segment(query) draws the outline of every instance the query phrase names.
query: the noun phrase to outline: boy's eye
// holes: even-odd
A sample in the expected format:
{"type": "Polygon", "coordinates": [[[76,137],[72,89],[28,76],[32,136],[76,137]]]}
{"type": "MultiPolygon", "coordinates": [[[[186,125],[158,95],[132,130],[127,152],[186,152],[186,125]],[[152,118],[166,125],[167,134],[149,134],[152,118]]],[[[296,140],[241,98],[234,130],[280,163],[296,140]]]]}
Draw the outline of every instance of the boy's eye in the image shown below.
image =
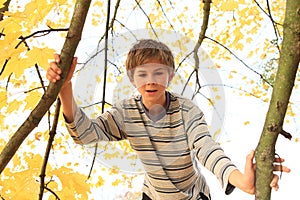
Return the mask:
{"type": "Polygon", "coordinates": [[[161,72],[156,72],[155,75],[163,75],[165,73],[161,72]]]}
{"type": "Polygon", "coordinates": [[[146,77],[146,74],[138,74],[139,77],[146,77]]]}

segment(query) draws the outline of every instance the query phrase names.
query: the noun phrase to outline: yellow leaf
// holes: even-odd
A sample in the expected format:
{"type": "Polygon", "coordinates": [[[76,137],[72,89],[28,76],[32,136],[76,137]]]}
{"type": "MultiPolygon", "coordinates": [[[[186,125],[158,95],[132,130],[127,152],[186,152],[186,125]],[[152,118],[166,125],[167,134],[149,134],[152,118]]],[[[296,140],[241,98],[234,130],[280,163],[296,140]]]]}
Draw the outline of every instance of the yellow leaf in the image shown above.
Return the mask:
{"type": "Polygon", "coordinates": [[[6,67],[4,72],[6,72],[5,74],[9,75],[9,74],[13,73],[15,76],[15,78],[19,78],[24,74],[24,70],[28,67],[25,65],[21,64],[21,59],[20,59],[16,57],[12,57],[8,62],[8,65],[6,67]]]}
{"type": "Polygon", "coordinates": [[[27,96],[25,102],[26,100],[26,105],[24,109],[25,110],[33,110],[33,109],[36,105],[40,99],[42,95],[38,90],[34,90],[30,92],[27,96]]]}
{"type": "Polygon", "coordinates": [[[112,186],[118,186],[122,181],[120,179],[116,179],[113,183],[112,181],[112,186]]]}
{"type": "Polygon", "coordinates": [[[251,122],[248,121],[244,122],[244,125],[249,125],[250,123],[251,122]]]}
{"type": "Polygon", "coordinates": [[[4,88],[0,88],[0,108],[2,108],[6,106],[7,104],[7,93],[5,89],[4,88]]]}
{"type": "Polygon", "coordinates": [[[47,47],[41,48],[37,48],[35,47],[26,53],[27,59],[25,60],[24,58],[24,61],[26,61],[28,66],[33,66],[37,63],[39,67],[41,67],[46,70],[49,66],[49,59],[52,59],[55,52],[55,50],[47,47]]]}
{"type": "Polygon", "coordinates": [[[109,172],[110,175],[114,174],[118,174],[119,172],[120,171],[118,166],[112,166],[111,170],[110,168],[110,174],[109,172]]]}
{"type": "MultiPolygon", "coordinates": [[[[11,17],[7,18],[3,19],[5,20],[0,21],[0,28],[6,31],[3,33],[9,33],[12,35],[10,35],[6,34],[4,39],[6,39],[6,37],[15,37],[17,38],[22,34],[21,29],[22,31],[21,21],[19,22],[17,18],[11,17]],[[12,34],[10,33],[20,33],[18,34],[12,34]]],[[[12,12],[11,15],[14,15],[12,12]]],[[[8,12],[5,13],[8,14],[8,12]]]]}
{"type": "Polygon", "coordinates": [[[239,4],[237,1],[233,0],[229,0],[225,1],[221,1],[220,4],[220,9],[224,11],[231,11],[237,9],[239,4]]]}
{"type": "Polygon", "coordinates": [[[4,4],[8,1],[6,0],[0,0],[0,8],[4,7],[4,4]]]}
{"type": "Polygon", "coordinates": [[[38,140],[40,140],[40,138],[42,135],[42,133],[41,132],[37,132],[33,135],[35,135],[35,139],[38,140]]]}
{"type": "Polygon", "coordinates": [[[113,153],[106,153],[103,155],[105,159],[109,159],[116,158],[120,156],[120,153],[117,151],[113,153]]]}
{"type": "Polygon", "coordinates": [[[250,43],[254,40],[250,37],[249,37],[246,39],[246,43],[250,43]]]}
{"type": "Polygon", "coordinates": [[[47,172],[49,177],[54,176],[56,176],[62,184],[63,188],[61,189],[58,188],[58,183],[57,185],[56,181],[54,186],[52,183],[48,185],[52,190],[56,191],[56,194],[62,198],[60,199],[76,199],[75,197],[79,195],[80,195],[81,199],[88,199],[88,193],[90,193],[90,185],[86,180],[86,175],[81,174],[77,172],[73,171],[73,169],[64,166],[47,172]]]}
{"type": "Polygon", "coordinates": [[[218,130],[214,132],[213,137],[214,138],[218,137],[220,135],[221,131],[221,129],[218,129],[218,130]]]}
{"type": "Polygon", "coordinates": [[[98,75],[96,75],[96,82],[99,83],[101,82],[101,77],[98,75]]]}
{"type": "Polygon", "coordinates": [[[218,87],[212,87],[213,92],[218,92],[218,87]]]}
{"type": "Polygon", "coordinates": [[[7,111],[5,112],[9,113],[13,113],[17,111],[16,107],[17,108],[19,108],[24,102],[22,101],[14,100],[8,104],[7,111]]]}
{"type": "Polygon", "coordinates": [[[103,178],[100,176],[98,178],[98,182],[96,183],[96,187],[98,187],[103,186],[105,182],[103,178]]]}
{"type": "Polygon", "coordinates": [[[24,154],[13,157],[12,164],[13,164],[12,168],[5,168],[4,172],[0,175],[0,183],[5,182],[5,184],[1,184],[1,196],[5,199],[15,199],[30,200],[34,196],[38,196],[38,192],[37,188],[39,188],[39,183],[40,182],[36,181],[40,173],[40,168],[43,160],[41,156],[28,153],[24,153],[24,154]],[[25,162],[29,167],[30,165],[30,169],[24,167],[23,165],[25,162]]]}
{"type": "Polygon", "coordinates": [[[266,98],[262,101],[266,102],[269,102],[269,98],[266,98]]]}

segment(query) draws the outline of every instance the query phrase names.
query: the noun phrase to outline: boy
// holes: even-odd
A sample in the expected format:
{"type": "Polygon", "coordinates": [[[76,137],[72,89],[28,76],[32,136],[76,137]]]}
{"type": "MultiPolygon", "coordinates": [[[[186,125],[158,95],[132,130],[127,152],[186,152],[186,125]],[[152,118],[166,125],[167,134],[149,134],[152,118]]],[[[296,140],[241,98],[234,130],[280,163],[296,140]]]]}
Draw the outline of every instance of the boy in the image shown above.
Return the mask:
{"type": "MultiPolygon", "coordinates": [[[[230,194],[236,186],[247,193],[254,194],[255,178],[255,166],[253,162],[254,152],[252,151],[247,158],[244,175],[239,171],[225,154],[219,145],[211,138],[202,112],[193,102],[174,93],[165,91],[174,75],[174,59],[170,50],[165,44],[149,39],[141,40],[132,47],[127,56],[126,65],[127,74],[132,84],[136,87],[140,94],[117,103],[111,110],[104,113],[96,119],[90,120],[76,104],[73,98],[71,79],[78,59],[75,58],[65,82],[59,94],[68,130],[76,143],[81,144],[87,144],[103,140],[112,141],[127,139],[132,147],[137,153],[145,169],[145,174],[143,190],[143,199],[151,199],[155,200],[162,199],[168,200],[173,199],[210,199],[209,189],[202,174],[197,166],[199,162],[215,174],[219,180],[226,194],[230,194]]],[[[57,65],[60,56],[55,55],[56,62],[51,62],[46,77],[52,82],[59,80],[61,72],[57,65]]],[[[278,176],[274,175],[271,187],[278,190],[278,176]]],[[[283,167],[283,171],[289,172],[289,168],[283,167]]],[[[284,161],[277,158],[277,162],[284,161]]]]}

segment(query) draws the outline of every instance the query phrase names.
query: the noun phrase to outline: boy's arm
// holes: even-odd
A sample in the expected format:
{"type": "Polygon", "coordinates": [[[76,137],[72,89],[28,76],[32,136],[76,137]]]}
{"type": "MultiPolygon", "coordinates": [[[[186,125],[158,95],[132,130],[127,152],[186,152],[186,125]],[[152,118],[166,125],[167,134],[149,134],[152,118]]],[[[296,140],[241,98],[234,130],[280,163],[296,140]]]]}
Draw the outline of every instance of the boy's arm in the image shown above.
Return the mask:
{"type": "Polygon", "coordinates": [[[251,151],[251,152],[246,158],[245,170],[244,174],[242,173],[237,169],[233,171],[232,172],[229,176],[229,183],[240,189],[245,192],[249,193],[250,194],[254,194],[255,192],[255,165],[253,164],[254,152],[255,151],[251,151]]]}
{"type": "MultiPolygon", "coordinates": [[[[74,57],[73,60],[72,64],[66,78],[64,83],[61,88],[59,95],[62,104],[63,112],[65,116],[67,122],[72,122],[74,121],[73,102],[73,96],[72,85],[71,80],[77,64],[77,57],[74,57]]],[[[48,69],[47,70],[46,77],[49,81],[54,83],[55,82],[61,79],[61,75],[62,71],[61,70],[58,66],[58,63],[60,63],[60,58],[58,54],[54,54],[54,62],[51,62],[48,69]]]]}
{"type": "Polygon", "coordinates": [[[70,123],[74,121],[74,117],[73,106],[74,101],[73,96],[72,84],[71,82],[67,84],[60,90],[59,97],[61,101],[61,105],[62,105],[64,117],[66,122],[70,123]]]}

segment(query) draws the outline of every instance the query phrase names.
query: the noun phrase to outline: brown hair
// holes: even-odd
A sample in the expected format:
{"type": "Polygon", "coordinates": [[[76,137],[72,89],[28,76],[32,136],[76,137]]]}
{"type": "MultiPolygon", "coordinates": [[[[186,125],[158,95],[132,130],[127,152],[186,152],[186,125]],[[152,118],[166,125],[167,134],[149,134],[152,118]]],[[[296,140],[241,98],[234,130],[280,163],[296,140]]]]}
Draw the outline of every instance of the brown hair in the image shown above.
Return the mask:
{"type": "Polygon", "coordinates": [[[173,69],[175,68],[174,59],[173,55],[171,51],[168,46],[161,42],[150,39],[144,39],[140,40],[135,44],[133,46],[130,50],[127,56],[126,63],[126,70],[129,77],[131,80],[133,74],[130,72],[138,66],[146,63],[150,59],[157,59],[161,61],[161,64],[165,64],[173,69]]]}

